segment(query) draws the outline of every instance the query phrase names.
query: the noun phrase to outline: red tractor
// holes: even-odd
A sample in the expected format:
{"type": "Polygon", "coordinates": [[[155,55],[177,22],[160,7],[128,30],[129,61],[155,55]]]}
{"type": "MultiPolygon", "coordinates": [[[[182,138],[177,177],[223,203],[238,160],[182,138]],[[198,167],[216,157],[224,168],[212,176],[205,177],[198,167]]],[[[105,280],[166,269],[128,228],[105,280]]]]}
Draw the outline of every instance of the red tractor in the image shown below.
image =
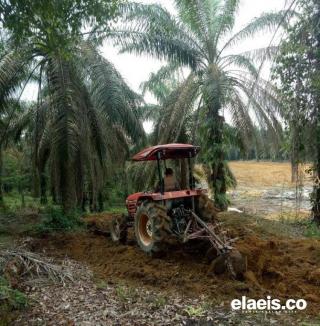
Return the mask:
{"type": "Polygon", "coordinates": [[[229,239],[221,229],[220,224],[216,218],[216,209],[213,203],[206,194],[207,190],[196,187],[193,172],[192,160],[198,153],[201,148],[188,144],[175,144],[158,145],[144,149],[133,157],[132,161],[157,161],[159,183],[156,191],[148,191],[135,193],[128,196],[126,202],[128,214],[121,217],[115,217],[111,223],[111,236],[114,241],[124,243],[127,238],[127,228],[133,225],[136,239],[139,246],[144,252],[152,255],[157,254],[165,250],[168,240],[174,238],[184,243],[193,239],[205,240],[209,245],[207,256],[215,257],[210,268],[216,273],[221,273],[227,270],[232,277],[241,278],[246,269],[246,261],[238,251],[233,248],[232,244],[235,239],[229,239]],[[174,189],[166,189],[162,170],[168,170],[165,160],[180,160],[187,164],[188,176],[184,176],[184,180],[188,180],[188,187],[182,189],[178,186],[174,189]]]}

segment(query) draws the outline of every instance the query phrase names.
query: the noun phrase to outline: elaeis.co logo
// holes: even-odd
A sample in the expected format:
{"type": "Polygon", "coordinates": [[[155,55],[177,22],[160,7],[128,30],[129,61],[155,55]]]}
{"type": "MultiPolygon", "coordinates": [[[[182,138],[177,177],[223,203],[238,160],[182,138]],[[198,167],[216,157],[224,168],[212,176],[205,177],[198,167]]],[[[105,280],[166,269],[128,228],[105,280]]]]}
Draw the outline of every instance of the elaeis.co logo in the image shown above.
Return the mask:
{"type": "Polygon", "coordinates": [[[265,300],[264,298],[258,299],[251,299],[247,297],[243,295],[241,299],[236,299],[232,300],[230,304],[233,311],[237,311],[248,312],[283,312],[288,313],[300,311],[306,309],[307,305],[306,300],[302,299],[288,299],[282,303],[280,299],[270,297],[268,295],[265,300]]]}

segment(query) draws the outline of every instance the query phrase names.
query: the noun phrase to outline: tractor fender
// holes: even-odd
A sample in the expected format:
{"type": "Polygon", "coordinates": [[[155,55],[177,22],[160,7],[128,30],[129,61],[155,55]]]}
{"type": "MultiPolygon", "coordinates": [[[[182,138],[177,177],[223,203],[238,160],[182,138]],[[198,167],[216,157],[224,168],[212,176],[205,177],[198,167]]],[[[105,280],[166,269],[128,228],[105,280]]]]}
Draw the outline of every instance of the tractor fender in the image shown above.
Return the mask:
{"type": "Polygon", "coordinates": [[[141,192],[142,193],[136,193],[128,196],[126,200],[126,206],[128,211],[128,215],[132,217],[134,217],[135,214],[138,207],[143,201],[148,200],[152,201],[153,200],[153,196],[150,194],[145,193],[141,192]]]}

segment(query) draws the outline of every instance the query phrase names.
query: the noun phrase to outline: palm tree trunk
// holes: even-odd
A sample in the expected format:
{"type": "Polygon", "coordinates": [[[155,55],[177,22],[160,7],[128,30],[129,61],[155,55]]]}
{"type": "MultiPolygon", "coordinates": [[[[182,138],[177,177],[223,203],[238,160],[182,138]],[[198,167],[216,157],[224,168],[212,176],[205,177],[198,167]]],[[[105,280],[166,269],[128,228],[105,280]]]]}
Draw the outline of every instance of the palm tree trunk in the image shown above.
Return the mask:
{"type": "Polygon", "coordinates": [[[39,139],[39,126],[38,109],[36,112],[35,130],[34,135],[33,157],[32,164],[32,182],[33,190],[32,194],[34,198],[38,198],[40,194],[41,190],[40,188],[41,186],[41,177],[39,173],[39,169],[38,165],[39,165],[38,159],[39,139]]]}
{"type": "Polygon", "coordinates": [[[77,201],[77,205],[79,209],[83,209],[84,193],[84,180],[83,161],[81,156],[79,152],[78,154],[75,167],[76,171],[76,187],[77,201]]]}
{"type": "Polygon", "coordinates": [[[99,191],[98,198],[98,210],[99,212],[103,212],[104,208],[103,196],[101,191],[99,191]]]}
{"type": "Polygon", "coordinates": [[[215,205],[222,210],[226,210],[227,206],[226,192],[227,190],[226,180],[225,161],[225,153],[223,149],[223,127],[224,119],[217,114],[214,118],[214,122],[212,126],[212,138],[211,138],[214,156],[212,159],[211,168],[211,176],[212,186],[214,194],[215,205]]]}
{"type": "Polygon", "coordinates": [[[74,172],[74,166],[70,163],[70,159],[68,159],[68,161],[63,164],[62,164],[60,180],[61,194],[61,200],[64,213],[67,214],[71,213],[75,210],[77,206],[76,183],[74,172]]]}
{"type": "Polygon", "coordinates": [[[215,100],[214,103],[208,105],[209,108],[207,116],[207,125],[205,129],[204,127],[205,135],[201,138],[204,143],[205,160],[210,167],[211,171],[210,181],[211,181],[215,204],[219,209],[224,210],[228,207],[228,201],[226,195],[227,185],[226,180],[225,157],[225,153],[223,145],[223,138],[224,118],[221,116],[219,114],[221,106],[219,100],[215,100]]]}
{"type": "Polygon", "coordinates": [[[40,175],[40,203],[44,205],[48,202],[46,193],[47,191],[47,179],[45,174],[43,170],[40,175]]]}

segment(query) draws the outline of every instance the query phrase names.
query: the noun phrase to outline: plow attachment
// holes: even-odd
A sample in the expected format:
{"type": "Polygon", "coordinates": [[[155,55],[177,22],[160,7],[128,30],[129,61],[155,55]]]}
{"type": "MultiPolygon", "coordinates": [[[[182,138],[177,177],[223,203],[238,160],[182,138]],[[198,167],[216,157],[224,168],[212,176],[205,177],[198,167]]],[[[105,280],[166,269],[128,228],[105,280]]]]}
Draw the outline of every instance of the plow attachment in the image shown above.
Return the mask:
{"type": "Polygon", "coordinates": [[[208,259],[212,260],[209,270],[209,273],[221,274],[227,271],[231,278],[238,279],[242,279],[247,269],[247,260],[233,245],[237,238],[232,239],[228,238],[226,232],[221,229],[221,223],[214,221],[211,223],[206,223],[197,215],[191,210],[183,209],[186,211],[184,213],[189,216],[187,227],[183,235],[183,242],[193,239],[199,239],[208,241],[211,245],[206,254],[208,259]]]}

